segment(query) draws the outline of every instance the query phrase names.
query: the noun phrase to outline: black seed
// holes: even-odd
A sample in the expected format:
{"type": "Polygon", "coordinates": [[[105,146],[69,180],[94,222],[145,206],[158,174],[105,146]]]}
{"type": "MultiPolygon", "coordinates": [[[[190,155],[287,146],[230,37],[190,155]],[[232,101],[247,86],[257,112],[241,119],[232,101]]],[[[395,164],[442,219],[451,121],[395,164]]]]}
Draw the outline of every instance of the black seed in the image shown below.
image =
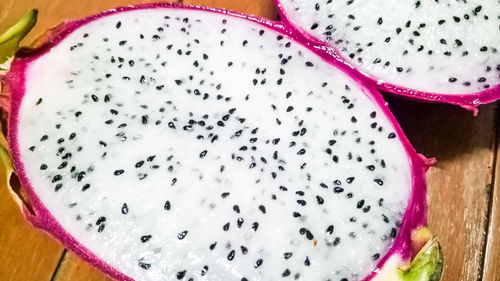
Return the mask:
{"type": "Polygon", "coordinates": [[[182,271],[181,271],[176,274],[177,279],[180,280],[184,278],[186,274],[186,270],[182,271]]]}
{"type": "Polygon", "coordinates": [[[227,223],[223,226],[223,230],[226,231],[228,231],[230,227],[230,223],[229,222],[227,223]]]}
{"type": "Polygon", "coordinates": [[[320,196],[318,196],[320,195],[316,196],[317,201],[319,205],[322,205],[324,203],[324,199],[320,196]]]}
{"type": "Polygon", "coordinates": [[[179,240],[183,240],[186,236],[188,232],[186,229],[185,231],[183,231],[179,233],[178,233],[177,237],[179,240]]]}
{"type": "Polygon", "coordinates": [[[126,171],[119,169],[121,170],[115,170],[114,173],[115,176],[118,176],[124,173],[126,171]]]}
{"type": "Polygon", "coordinates": [[[244,255],[248,253],[248,249],[244,246],[239,247],[241,248],[242,255],[243,253],[244,255]]]}
{"type": "Polygon", "coordinates": [[[362,208],[365,202],[365,201],[366,200],[362,199],[361,200],[357,202],[357,207],[358,209],[362,208]]]}
{"type": "Polygon", "coordinates": [[[312,240],[314,239],[314,235],[308,230],[306,230],[306,237],[308,240],[312,240]]]}
{"type": "Polygon", "coordinates": [[[261,205],[258,207],[260,211],[264,214],[266,213],[266,209],[264,205],[261,205]]]}
{"type": "Polygon", "coordinates": [[[235,250],[231,250],[227,257],[228,260],[231,261],[234,259],[235,254],[235,250]]]}
{"type": "Polygon", "coordinates": [[[147,263],[141,262],[139,262],[138,265],[142,268],[146,270],[148,270],[151,266],[152,265],[147,263]]]}
{"type": "Polygon", "coordinates": [[[252,225],[252,229],[255,231],[257,231],[258,227],[259,227],[259,223],[258,222],[254,222],[252,225]]]}
{"type": "Polygon", "coordinates": [[[213,250],[217,244],[217,242],[213,242],[215,243],[212,243],[209,247],[210,250],[213,250]]]}
{"type": "Polygon", "coordinates": [[[335,154],[332,158],[332,160],[336,163],[338,163],[338,156],[336,155],[335,154]]]}
{"type": "Polygon", "coordinates": [[[239,214],[240,213],[240,209],[238,205],[234,205],[233,208],[234,211],[239,214]]]}
{"type": "Polygon", "coordinates": [[[41,164],[40,166],[40,170],[45,170],[49,167],[45,164],[41,164]]]}
{"type": "Polygon", "coordinates": [[[331,235],[332,234],[334,230],[334,227],[335,226],[331,225],[327,227],[326,232],[331,235]]]}
{"type": "Polygon", "coordinates": [[[333,242],[333,246],[337,246],[340,242],[340,238],[338,237],[336,237],[333,242]]]}
{"type": "Polygon", "coordinates": [[[61,180],[62,178],[62,176],[60,175],[55,175],[52,180],[52,183],[54,183],[61,180]]]}
{"type": "Polygon", "coordinates": [[[86,184],[82,187],[82,191],[84,191],[90,188],[90,184],[86,183],[88,184],[86,184]]]}
{"type": "Polygon", "coordinates": [[[389,139],[392,139],[396,137],[396,134],[394,133],[390,133],[388,136],[389,139]]]}
{"type": "Polygon", "coordinates": [[[256,262],[254,267],[257,268],[262,265],[263,261],[262,259],[258,259],[256,262]]]}
{"type": "Polygon", "coordinates": [[[385,223],[389,223],[389,220],[386,215],[382,214],[383,220],[385,223]]]}
{"type": "Polygon", "coordinates": [[[72,154],[70,153],[66,153],[66,154],[61,157],[61,158],[65,160],[71,158],[72,156],[72,154]]]}
{"type": "Polygon", "coordinates": [[[380,258],[380,254],[377,253],[372,256],[372,260],[376,260],[380,258]]]}
{"type": "Polygon", "coordinates": [[[374,179],[374,182],[378,184],[380,186],[384,185],[383,184],[383,181],[380,179],[374,179]]]}
{"type": "Polygon", "coordinates": [[[128,206],[125,202],[122,206],[122,207],[121,211],[123,215],[128,214],[129,211],[128,206]]]}
{"type": "Polygon", "coordinates": [[[209,268],[206,264],[205,267],[204,265],[201,271],[201,276],[204,276],[207,272],[209,268]]]}
{"type": "Polygon", "coordinates": [[[207,150],[205,150],[201,152],[199,156],[200,158],[204,158],[206,156],[207,152],[207,150]]]}
{"type": "Polygon", "coordinates": [[[304,262],[305,266],[310,266],[310,264],[311,264],[309,259],[306,255],[306,258],[304,262]]]}
{"type": "Polygon", "coordinates": [[[105,224],[101,224],[98,228],[98,231],[99,233],[103,231],[105,227],[105,224]]]}
{"type": "Polygon", "coordinates": [[[140,238],[140,239],[142,243],[144,243],[148,241],[152,238],[152,235],[145,235],[140,238]]]}
{"type": "Polygon", "coordinates": [[[287,269],[282,273],[282,277],[286,277],[290,275],[290,273],[291,273],[289,269],[287,269]]]}
{"type": "Polygon", "coordinates": [[[452,77],[447,80],[451,83],[458,81],[457,80],[457,78],[452,77]]]}
{"type": "Polygon", "coordinates": [[[58,183],[57,185],[56,183],[55,190],[56,192],[64,186],[60,183],[58,183]]]}
{"type": "Polygon", "coordinates": [[[164,210],[170,211],[169,210],[171,209],[171,205],[170,201],[167,200],[164,205],[164,210]]]}
{"type": "Polygon", "coordinates": [[[238,218],[237,220],[237,224],[238,228],[242,228],[241,227],[244,221],[243,218],[238,218]]]}

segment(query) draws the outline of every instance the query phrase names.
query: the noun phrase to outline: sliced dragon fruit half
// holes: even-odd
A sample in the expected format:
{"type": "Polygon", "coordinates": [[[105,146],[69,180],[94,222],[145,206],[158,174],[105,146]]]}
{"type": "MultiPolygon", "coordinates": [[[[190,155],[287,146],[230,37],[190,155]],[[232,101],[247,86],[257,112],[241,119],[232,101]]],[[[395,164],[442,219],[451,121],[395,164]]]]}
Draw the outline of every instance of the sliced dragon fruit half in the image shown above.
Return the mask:
{"type": "Polygon", "coordinates": [[[14,167],[30,203],[24,210],[28,221],[52,235],[91,264],[118,280],[325,280],[340,281],[371,280],[439,280],[443,266],[439,245],[426,229],[425,177],[426,161],[413,150],[377,91],[357,78],[336,68],[327,53],[309,46],[290,30],[279,23],[222,10],[166,4],[120,8],[80,20],[66,22],[51,33],[40,48],[18,52],[6,77],[6,88],[11,100],[8,135],[14,167]]]}
{"type": "Polygon", "coordinates": [[[354,68],[377,84],[379,89],[410,97],[432,101],[438,101],[461,105],[470,109],[500,98],[500,2],[496,0],[478,1],[389,1],[385,0],[373,1],[349,0],[344,1],[322,0],[311,1],[305,0],[276,0],[283,18],[287,25],[293,26],[311,39],[321,41],[332,49],[336,58],[354,68]]]}

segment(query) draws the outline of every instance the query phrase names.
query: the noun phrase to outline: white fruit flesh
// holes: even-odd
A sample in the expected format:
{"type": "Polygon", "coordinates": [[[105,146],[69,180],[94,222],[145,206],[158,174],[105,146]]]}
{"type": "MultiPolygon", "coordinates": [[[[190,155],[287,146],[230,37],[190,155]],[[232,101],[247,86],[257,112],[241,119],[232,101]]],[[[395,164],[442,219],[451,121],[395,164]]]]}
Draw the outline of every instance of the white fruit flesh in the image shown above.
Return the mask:
{"type": "Polygon", "coordinates": [[[386,116],[358,84],[299,44],[261,25],[231,16],[192,10],[158,8],[123,12],[103,17],[77,29],[49,51],[30,63],[26,71],[25,95],[20,108],[17,137],[21,162],[30,184],[47,209],[74,238],[107,263],[136,280],[275,280],[294,277],[300,280],[361,280],[371,272],[393,244],[411,192],[411,168],[404,148],[386,116]]]}
{"type": "Polygon", "coordinates": [[[382,82],[386,82],[412,89],[433,93],[450,94],[464,94],[480,92],[500,84],[500,2],[496,0],[478,1],[394,1],[381,0],[369,1],[355,0],[343,1],[321,0],[314,1],[302,0],[281,0],[285,12],[294,25],[300,26],[303,30],[332,45],[349,63],[382,82]]]}

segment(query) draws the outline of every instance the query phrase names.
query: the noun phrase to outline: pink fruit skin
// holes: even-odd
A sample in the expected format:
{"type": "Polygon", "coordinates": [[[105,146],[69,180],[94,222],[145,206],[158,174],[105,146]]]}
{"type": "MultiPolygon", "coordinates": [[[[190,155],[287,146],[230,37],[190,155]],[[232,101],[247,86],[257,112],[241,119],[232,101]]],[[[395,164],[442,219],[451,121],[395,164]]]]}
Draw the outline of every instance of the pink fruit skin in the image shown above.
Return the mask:
{"type": "Polygon", "coordinates": [[[34,190],[25,172],[25,168],[22,161],[18,141],[18,126],[19,111],[25,89],[25,73],[30,64],[57,44],[73,31],[90,22],[109,15],[139,9],[175,9],[198,10],[244,19],[282,33],[300,43],[334,66],[339,67],[345,72],[356,82],[365,88],[364,92],[380,109],[388,117],[405,149],[412,168],[412,191],[401,229],[392,247],[388,253],[379,263],[376,269],[362,281],[368,281],[374,277],[390,256],[397,255],[408,262],[411,257],[411,236],[413,231],[427,224],[426,189],[425,172],[429,166],[430,161],[416,152],[409,142],[380,94],[370,82],[358,72],[345,67],[343,63],[331,55],[324,45],[317,46],[292,29],[286,24],[222,9],[169,3],[155,3],[142,5],[123,7],[103,12],[84,19],[66,22],[57,34],[53,35],[39,48],[28,53],[24,52],[19,52],[13,62],[6,78],[6,82],[11,91],[11,109],[9,118],[8,137],[11,148],[10,152],[15,170],[28,197],[32,211],[23,206],[24,217],[34,226],[50,234],[58,240],[66,247],[78,255],[93,266],[115,279],[122,281],[133,281],[134,279],[120,272],[95,255],[68,233],[62,227],[47,209],[34,190]]]}
{"type": "Polygon", "coordinates": [[[500,84],[489,88],[483,91],[474,93],[457,95],[453,95],[420,91],[400,86],[385,82],[378,82],[376,77],[371,76],[358,70],[352,65],[334,48],[327,43],[315,37],[300,27],[294,25],[286,13],[280,0],[274,0],[279,12],[282,21],[282,25],[294,32],[301,34],[315,45],[321,48],[327,49],[332,56],[332,60],[336,60],[339,64],[356,72],[356,76],[363,76],[373,85],[380,90],[402,96],[414,100],[419,100],[431,102],[438,102],[447,103],[460,106],[465,109],[473,111],[476,116],[479,105],[490,103],[500,99],[500,84]]]}

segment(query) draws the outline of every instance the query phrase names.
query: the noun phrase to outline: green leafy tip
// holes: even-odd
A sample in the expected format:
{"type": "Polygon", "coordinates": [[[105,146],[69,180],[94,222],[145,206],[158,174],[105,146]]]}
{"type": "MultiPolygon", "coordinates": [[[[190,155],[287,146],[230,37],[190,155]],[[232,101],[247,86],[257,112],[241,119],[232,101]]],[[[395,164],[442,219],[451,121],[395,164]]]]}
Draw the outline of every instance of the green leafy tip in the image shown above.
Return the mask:
{"type": "Polygon", "coordinates": [[[399,274],[400,280],[405,281],[440,281],[443,271],[443,257],[440,245],[436,237],[432,237],[424,246],[415,257],[411,263],[407,268],[399,269],[399,274]]]}
{"type": "Polygon", "coordinates": [[[15,24],[2,34],[0,36],[0,64],[8,60],[19,48],[19,43],[35,25],[37,20],[38,9],[33,9],[24,16],[15,24]]]}

